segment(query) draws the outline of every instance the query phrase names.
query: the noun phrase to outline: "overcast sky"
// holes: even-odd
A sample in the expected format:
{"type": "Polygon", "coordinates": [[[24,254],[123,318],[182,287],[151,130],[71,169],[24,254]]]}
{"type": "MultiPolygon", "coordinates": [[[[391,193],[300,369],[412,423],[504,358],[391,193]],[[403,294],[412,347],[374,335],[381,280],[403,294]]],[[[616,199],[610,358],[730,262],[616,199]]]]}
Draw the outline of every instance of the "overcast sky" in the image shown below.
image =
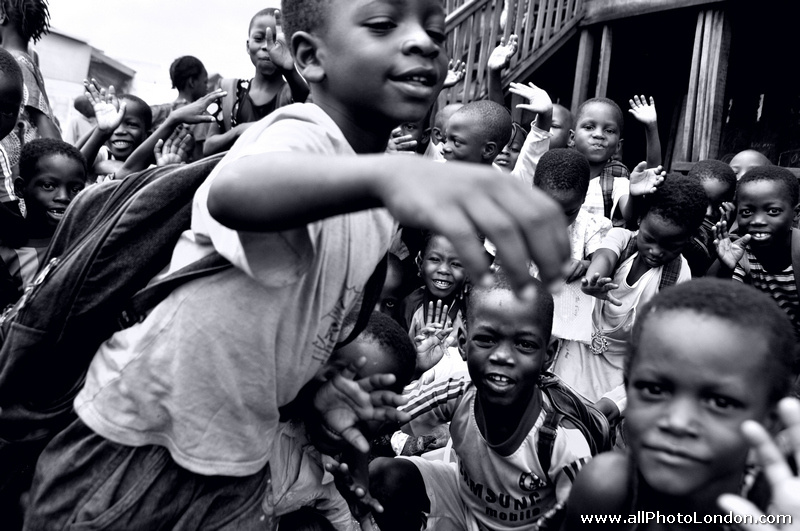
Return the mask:
{"type": "Polygon", "coordinates": [[[268,7],[280,7],[280,0],[229,0],[225,1],[189,0],[48,0],[52,27],[83,40],[148,77],[145,70],[163,71],[166,94],[170,93],[168,68],[173,59],[183,55],[195,55],[205,64],[209,73],[219,72],[225,77],[252,77],[254,69],[246,52],[246,43],[249,20],[259,10],[268,7]]]}

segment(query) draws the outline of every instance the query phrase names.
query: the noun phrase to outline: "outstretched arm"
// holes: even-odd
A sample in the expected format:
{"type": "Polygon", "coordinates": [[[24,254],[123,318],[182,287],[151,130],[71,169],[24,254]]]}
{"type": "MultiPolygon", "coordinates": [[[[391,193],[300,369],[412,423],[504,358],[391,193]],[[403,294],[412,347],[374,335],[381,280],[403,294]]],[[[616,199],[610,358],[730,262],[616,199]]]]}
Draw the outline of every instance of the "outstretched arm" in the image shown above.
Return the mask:
{"type": "Polygon", "coordinates": [[[661,166],[652,168],[648,168],[648,163],[643,161],[636,166],[630,176],[630,182],[629,195],[621,197],[618,204],[618,207],[623,217],[627,221],[632,221],[637,219],[636,202],[641,197],[645,195],[655,193],[658,187],[663,181],[666,173],[661,166]]]}
{"type": "Polygon", "coordinates": [[[500,44],[493,50],[489,57],[487,64],[487,75],[488,99],[501,105],[505,106],[505,100],[502,88],[502,72],[509,64],[511,59],[516,52],[518,47],[518,37],[514,34],[510,34],[507,44],[504,38],[501,38],[500,44]]]}
{"type": "Polygon", "coordinates": [[[541,191],[527,188],[521,183],[511,179],[498,179],[496,171],[479,165],[455,162],[437,164],[418,157],[391,157],[383,155],[346,156],[323,156],[306,153],[272,152],[250,156],[234,161],[222,168],[211,186],[208,201],[210,214],[221,223],[235,230],[278,231],[296,228],[327,217],[383,206],[403,225],[428,228],[448,238],[454,245],[472,278],[478,281],[489,273],[489,263],[484,249],[474,234],[483,234],[494,242],[515,288],[524,296],[532,296],[534,291],[526,264],[531,261],[538,264],[543,281],[549,285],[559,279],[569,255],[569,244],[565,219],[561,208],[541,191]],[[269,168],[270,179],[264,179],[264,168],[269,168]]]}
{"type": "Polygon", "coordinates": [[[630,107],[629,112],[640,122],[644,125],[647,145],[646,154],[647,166],[652,168],[662,164],[662,159],[660,139],[658,131],[656,110],[653,97],[649,97],[649,104],[647,98],[642,95],[629,100],[630,107]]]}
{"type": "Polygon", "coordinates": [[[587,294],[603,300],[607,300],[612,304],[619,306],[621,302],[609,293],[613,290],[618,288],[619,286],[613,282],[612,275],[619,258],[617,254],[610,249],[605,248],[601,248],[594,253],[592,260],[587,270],[586,275],[581,282],[581,288],[583,292],[587,294]]]}

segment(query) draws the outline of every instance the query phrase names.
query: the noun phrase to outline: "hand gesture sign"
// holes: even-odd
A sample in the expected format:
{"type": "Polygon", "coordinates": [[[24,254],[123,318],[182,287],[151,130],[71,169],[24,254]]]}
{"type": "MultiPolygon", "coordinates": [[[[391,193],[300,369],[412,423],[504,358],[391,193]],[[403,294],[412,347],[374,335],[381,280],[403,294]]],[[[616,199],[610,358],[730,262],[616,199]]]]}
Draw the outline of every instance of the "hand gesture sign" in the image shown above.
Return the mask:
{"type": "Polygon", "coordinates": [[[751,235],[747,234],[738,240],[732,242],[727,226],[727,222],[723,220],[717,223],[714,228],[715,237],[714,244],[720,261],[729,269],[734,269],[744,255],[746,244],[751,240],[751,235]]]}
{"type": "Polygon", "coordinates": [[[508,67],[511,58],[516,54],[518,47],[518,38],[516,34],[510,34],[507,44],[504,38],[501,38],[500,44],[491,52],[487,64],[487,69],[497,71],[502,69],[508,67]]]}
{"type": "MultiPolygon", "coordinates": [[[[763,513],[752,502],[734,494],[723,494],[718,499],[718,504],[724,511],[730,511],[736,515],[752,517],[752,523],[738,524],[747,531],[800,531],[800,477],[793,471],[783,453],[768,432],[758,422],[747,420],[742,423],[741,431],[758,456],[763,466],[764,473],[771,487],[772,499],[769,505],[775,515],[788,515],[790,519],[779,527],[758,522],[763,513]]],[[[795,398],[785,398],[778,403],[778,411],[788,436],[788,442],[796,462],[800,463],[800,402],[795,398]]]]}
{"type": "Polygon", "coordinates": [[[553,107],[551,99],[547,92],[532,83],[524,84],[513,82],[510,85],[510,92],[518,95],[528,100],[528,104],[518,104],[516,108],[528,110],[536,114],[551,112],[553,107]]]}
{"type": "Polygon", "coordinates": [[[647,164],[644,160],[636,166],[630,176],[630,183],[629,192],[631,196],[643,196],[650,193],[655,193],[658,187],[663,181],[666,174],[661,165],[655,168],[646,168],[647,164]]]}
{"type": "Polygon", "coordinates": [[[284,33],[280,29],[280,11],[275,11],[275,18],[278,24],[274,35],[271,27],[266,28],[265,37],[268,44],[268,51],[271,61],[280,69],[284,71],[290,70],[294,68],[294,62],[289,47],[286,42],[284,33]]]}
{"type": "Polygon", "coordinates": [[[97,127],[100,131],[111,134],[122,122],[124,115],[127,102],[124,101],[120,102],[116,96],[113,85],[108,87],[108,89],[100,88],[96,80],[92,79],[91,81],[84,80],[85,94],[91,104],[92,104],[97,122],[97,127]]]}
{"type": "Polygon", "coordinates": [[[392,153],[415,154],[418,144],[417,140],[414,140],[412,135],[402,135],[403,130],[401,126],[397,126],[392,132],[388,142],[386,152],[388,153],[392,153]]]}
{"type": "Polygon", "coordinates": [[[588,295],[595,297],[602,300],[606,300],[610,303],[616,306],[621,306],[621,301],[609,293],[618,288],[617,284],[613,283],[613,279],[609,277],[600,277],[600,273],[596,273],[591,277],[584,277],[581,281],[581,290],[588,295]]]}
{"type": "Polygon", "coordinates": [[[329,430],[339,435],[360,452],[365,453],[369,451],[369,443],[357,426],[360,421],[376,420],[381,421],[390,420],[401,424],[409,421],[409,415],[395,408],[406,403],[406,398],[384,388],[393,385],[396,379],[393,374],[378,374],[357,380],[354,380],[358,370],[366,364],[366,358],[362,357],[355,363],[343,369],[322,385],[315,395],[313,402],[314,407],[329,430]]]}
{"type": "Polygon", "coordinates": [[[448,305],[442,306],[442,301],[438,300],[434,308],[434,302],[429,303],[425,327],[421,331],[414,339],[417,356],[417,373],[421,373],[429,369],[441,360],[445,353],[445,349],[453,343],[453,339],[449,337],[454,328],[448,314],[449,309],[448,305]]]}
{"type": "Polygon", "coordinates": [[[451,59],[448,65],[448,70],[444,84],[443,89],[451,88],[465,77],[466,64],[459,60],[453,60],[451,59]]]}
{"type": "Polygon", "coordinates": [[[215,90],[201,97],[195,101],[173,111],[170,116],[178,123],[193,124],[209,122],[215,122],[215,117],[207,112],[207,108],[215,101],[227,95],[227,92],[220,89],[215,90]]]}
{"type": "Polygon", "coordinates": [[[154,148],[154,154],[157,166],[159,167],[171,164],[179,164],[187,162],[194,145],[194,138],[190,131],[182,127],[178,127],[170,136],[166,141],[159,139],[154,148]]]}
{"type": "Polygon", "coordinates": [[[650,97],[649,104],[644,95],[641,96],[634,96],[634,98],[629,100],[630,107],[629,111],[636,119],[638,121],[645,125],[657,124],[657,115],[653,97],[650,97]]]}

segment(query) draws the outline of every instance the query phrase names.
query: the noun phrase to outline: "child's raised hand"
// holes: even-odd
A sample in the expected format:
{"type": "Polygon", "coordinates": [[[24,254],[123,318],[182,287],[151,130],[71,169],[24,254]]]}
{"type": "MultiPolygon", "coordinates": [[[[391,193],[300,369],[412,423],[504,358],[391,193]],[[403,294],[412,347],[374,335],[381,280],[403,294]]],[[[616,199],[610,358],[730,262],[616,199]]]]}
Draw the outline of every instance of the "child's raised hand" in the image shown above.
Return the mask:
{"type": "Polygon", "coordinates": [[[280,70],[287,71],[294,68],[294,61],[289,48],[287,44],[283,33],[277,31],[277,35],[273,34],[272,29],[268,27],[265,33],[265,38],[268,44],[268,52],[271,60],[280,70]]]}
{"type": "Polygon", "coordinates": [[[160,167],[170,164],[179,164],[187,162],[194,145],[194,137],[188,129],[178,127],[170,136],[166,141],[159,139],[154,148],[154,156],[156,161],[156,165],[160,167]]]}
{"type": "MultiPolygon", "coordinates": [[[[766,523],[758,523],[764,516],[760,509],[744,498],[733,494],[723,494],[718,499],[719,506],[724,510],[749,519],[754,523],[737,524],[747,531],[796,531],[800,530],[800,477],[792,471],[784,455],[767,430],[755,421],[747,420],[741,426],[742,433],[758,456],[763,466],[765,475],[771,487],[772,497],[770,505],[773,514],[789,516],[791,520],[779,526],[770,525],[766,523]]],[[[789,443],[796,462],[800,464],[800,402],[795,398],[784,398],[778,405],[779,415],[786,428],[789,443]]]]}
{"type": "Polygon", "coordinates": [[[629,192],[631,196],[642,196],[651,193],[655,193],[658,187],[663,181],[666,173],[661,166],[648,169],[646,160],[638,164],[630,175],[630,181],[629,192]]]}
{"type": "Polygon", "coordinates": [[[621,301],[609,293],[620,286],[614,283],[611,277],[600,277],[600,273],[596,273],[591,277],[584,277],[581,281],[581,290],[588,295],[595,297],[602,300],[606,300],[610,303],[616,306],[621,306],[621,301]]]}
{"type": "Polygon", "coordinates": [[[454,60],[450,59],[448,66],[448,70],[443,87],[443,89],[451,88],[465,77],[466,64],[459,60],[454,60]]]}
{"type": "Polygon", "coordinates": [[[715,238],[713,242],[720,260],[727,268],[734,269],[744,255],[746,246],[752,237],[749,233],[736,241],[732,241],[728,229],[726,220],[723,220],[715,224],[714,230],[715,238]]]}
{"type": "Polygon", "coordinates": [[[531,111],[538,114],[552,112],[553,105],[549,94],[544,90],[531,83],[526,84],[511,82],[509,91],[528,100],[528,104],[518,104],[517,108],[531,111]]]}
{"type": "Polygon", "coordinates": [[[407,398],[385,389],[396,381],[394,374],[378,374],[357,380],[353,380],[358,370],[366,364],[366,358],[362,357],[356,362],[342,369],[329,380],[323,384],[314,396],[313,405],[329,430],[339,435],[358,451],[364,453],[369,451],[369,443],[357,426],[360,421],[391,421],[401,424],[410,421],[409,415],[396,409],[407,402],[407,398]]]}
{"type": "Polygon", "coordinates": [[[512,33],[509,37],[507,44],[504,38],[501,38],[500,44],[491,52],[487,63],[487,67],[489,70],[498,71],[504,69],[509,65],[511,57],[517,52],[518,46],[518,36],[512,33]]]}
{"type": "Polygon", "coordinates": [[[170,115],[174,121],[172,122],[191,124],[206,123],[215,122],[215,117],[207,112],[207,108],[215,101],[227,95],[227,92],[220,89],[216,89],[193,102],[183,106],[173,111],[170,115]]]}
{"type": "Polygon", "coordinates": [[[735,205],[731,202],[724,202],[719,206],[720,217],[720,221],[726,221],[729,225],[733,220],[732,218],[734,217],[733,213],[735,209],[735,205]]]}
{"type": "Polygon", "coordinates": [[[645,125],[652,125],[657,123],[657,115],[654,100],[652,96],[649,99],[649,104],[646,97],[644,95],[640,96],[634,96],[634,98],[629,100],[630,107],[629,111],[637,120],[645,125]]]}
{"type": "Polygon", "coordinates": [[[414,342],[417,355],[417,362],[416,367],[418,374],[428,370],[441,360],[447,348],[452,345],[453,339],[449,337],[453,330],[453,326],[448,313],[449,309],[448,305],[443,305],[440,299],[435,306],[431,300],[428,307],[427,322],[419,335],[414,338],[414,342]]]}
{"type": "Polygon", "coordinates": [[[127,102],[118,100],[113,85],[109,86],[108,89],[100,88],[96,80],[92,79],[92,81],[84,80],[85,94],[91,104],[92,104],[97,122],[97,128],[101,131],[107,133],[113,132],[122,122],[125,112],[127,102]]]}

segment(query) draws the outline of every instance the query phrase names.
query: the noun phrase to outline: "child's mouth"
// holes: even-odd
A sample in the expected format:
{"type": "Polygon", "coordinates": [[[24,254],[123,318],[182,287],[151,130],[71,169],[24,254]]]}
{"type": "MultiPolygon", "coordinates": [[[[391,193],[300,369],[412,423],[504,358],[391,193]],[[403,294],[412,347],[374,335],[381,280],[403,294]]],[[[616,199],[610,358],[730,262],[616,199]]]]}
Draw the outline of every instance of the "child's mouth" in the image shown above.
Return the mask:
{"type": "Polygon", "coordinates": [[[62,219],[65,213],[66,208],[54,208],[52,209],[48,209],[47,212],[49,215],[60,220],[61,219],[62,219]]]}
{"type": "Polygon", "coordinates": [[[764,241],[768,240],[771,236],[771,234],[766,232],[751,232],[749,233],[751,236],[752,240],[757,241],[764,241]]]}
{"type": "Polygon", "coordinates": [[[513,380],[503,375],[497,374],[489,374],[484,379],[489,388],[495,392],[500,393],[504,393],[513,386],[513,380]]]}
{"type": "Polygon", "coordinates": [[[432,282],[433,286],[441,290],[445,290],[449,289],[452,285],[453,283],[448,281],[442,280],[433,280],[432,282]]]}
{"type": "Polygon", "coordinates": [[[122,140],[116,140],[111,142],[111,146],[118,150],[124,150],[128,148],[131,144],[131,142],[130,141],[122,140]]]}

